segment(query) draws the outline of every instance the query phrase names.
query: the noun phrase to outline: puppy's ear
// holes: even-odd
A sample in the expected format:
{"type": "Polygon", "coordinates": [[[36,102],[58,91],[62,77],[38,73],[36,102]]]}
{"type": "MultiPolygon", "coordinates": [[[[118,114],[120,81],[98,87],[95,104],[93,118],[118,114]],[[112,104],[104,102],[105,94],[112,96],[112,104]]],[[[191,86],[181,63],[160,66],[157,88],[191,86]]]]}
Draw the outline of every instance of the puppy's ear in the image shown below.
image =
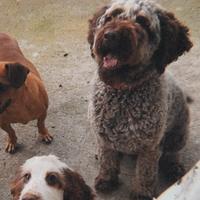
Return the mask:
{"type": "Polygon", "coordinates": [[[10,81],[11,86],[15,87],[13,88],[18,88],[22,86],[24,83],[26,79],[29,72],[29,69],[22,65],[18,63],[10,63],[12,64],[7,64],[5,65],[6,73],[9,83],[10,81]]]}
{"type": "Polygon", "coordinates": [[[19,198],[24,185],[21,173],[21,171],[20,169],[17,173],[17,174],[14,180],[11,181],[10,187],[10,191],[13,198],[13,200],[18,200],[19,198]]]}
{"type": "Polygon", "coordinates": [[[94,57],[94,54],[92,53],[92,49],[94,41],[94,37],[95,33],[99,18],[104,14],[108,7],[109,6],[105,6],[103,7],[96,12],[90,20],[89,18],[89,28],[88,35],[87,39],[90,45],[91,53],[92,57],[94,57]]]}
{"type": "Polygon", "coordinates": [[[64,172],[64,178],[65,176],[64,185],[64,195],[63,200],[92,200],[94,199],[94,195],[92,192],[91,188],[87,185],[86,184],[82,177],[77,173],[72,171],[69,169],[65,169],[64,172]]]}
{"type": "Polygon", "coordinates": [[[156,62],[156,66],[159,72],[162,73],[164,72],[166,66],[170,63],[174,61],[185,52],[190,50],[190,49],[193,45],[189,38],[189,29],[179,21],[176,19],[173,13],[162,10],[158,10],[158,17],[160,22],[161,32],[161,39],[160,44],[158,49],[155,53],[154,55],[154,59],[156,62]]]}

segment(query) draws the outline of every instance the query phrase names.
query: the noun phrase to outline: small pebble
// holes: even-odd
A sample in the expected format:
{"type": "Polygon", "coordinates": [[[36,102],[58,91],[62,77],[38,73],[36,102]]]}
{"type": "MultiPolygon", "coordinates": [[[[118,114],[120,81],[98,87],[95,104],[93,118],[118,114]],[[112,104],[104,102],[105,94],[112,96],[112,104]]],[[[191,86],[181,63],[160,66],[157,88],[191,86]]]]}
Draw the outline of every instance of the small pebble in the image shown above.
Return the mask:
{"type": "Polygon", "coordinates": [[[62,56],[66,57],[70,54],[66,53],[62,56]]]}

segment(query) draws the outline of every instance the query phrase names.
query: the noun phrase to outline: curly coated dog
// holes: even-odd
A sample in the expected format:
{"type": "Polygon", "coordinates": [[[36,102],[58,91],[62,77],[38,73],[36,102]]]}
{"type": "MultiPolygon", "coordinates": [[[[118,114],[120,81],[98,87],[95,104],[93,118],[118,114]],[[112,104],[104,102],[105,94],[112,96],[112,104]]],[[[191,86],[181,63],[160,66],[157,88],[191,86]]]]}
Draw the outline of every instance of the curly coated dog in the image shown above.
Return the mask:
{"type": "Polygon", "coordinates": [[[88,41],[90,45],[92,54],[98,64],[98,72],[95,77],[93,96],[89,108],[91,122],[98,139],[100,156],[100,170],[95,182],[95,187],[97,191],[106,192],[116,189],[118,182],[118,176],[120,172],[120,162],[119,155],[122,153],[137,155],[137,159],[135,176],[133,180],[131,199],[144,200],[152,199],[155,194],[156,183],[159,167],[168,178],[176,180],[184,174],[184,169],[179,162],[178,153],[184,146],[188,136],[189,114],[188,104],[189,98],[185,95],[177,84],[165,69],[167,65],[174,61],[185,52],[189,51],[192,46],[192,43],[189,38],[189,29],[176,18],[173,13],[167,11],[158,5],[148,0],[114,0],[111,4],[100,9],[89,22],[89,26],[88,41]]]}

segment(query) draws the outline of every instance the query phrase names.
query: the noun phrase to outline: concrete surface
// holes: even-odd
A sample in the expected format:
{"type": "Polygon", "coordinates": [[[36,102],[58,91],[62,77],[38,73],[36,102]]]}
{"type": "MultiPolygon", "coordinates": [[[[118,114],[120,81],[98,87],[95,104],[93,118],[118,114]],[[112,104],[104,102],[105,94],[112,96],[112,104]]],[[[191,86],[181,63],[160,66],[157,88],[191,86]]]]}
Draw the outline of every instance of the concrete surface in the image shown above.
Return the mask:
{"type": "MultiPolygon", "coordinates": [[[[96,66],[90,56],[89,47],[86,41],[87,25],[87,20],[96,9],[108,1],[104,0],[100,1],[96,0],[76,0],[72,1],[68,0],[21,0],[17,2],[16,0],[0,0],[0,31],[8,33],[16,37],[25,55],[36,64],[42,76],[49,94],[50,104],[48,113],[47,124],[49,130],[54,136],[54,142],[50,145],[45,145],[39,141],[35,122],[32,122],[27,125],[14,125],[18,136],[18,141],[20,148],[16,154],[10,155],[4,152],[6,134],[2,130],[0,136],[0,199],[5,200],[10,199],[9,188],[9,180],[14,176],[17,169],[25,160],[35,155],[40,155],[52,153],[57,155],[70,166],[82,174],[89,185],[93,186],[94,179],[97,174],[98,168],[98,162],[95,158],[96,148],[95,137],[90,134],[87,118],[87,113],[88,97],[90,88],[89,84],[96,66]],[[63,55],[67,53],[66,57],[63,55]]],[[[200,150],[200,137],[199,133],[200,125],[200,78],[200,52],[199,39],[200,33],[199,29],[200,25],[200,0],[176,0],[172,1],[164,0],[159,0],[159,2],[173,12],[191,28],[192,36],[194,43],[194,47],[192,51],[168,67],[186,90],[195,100],[191,107],[191,129],[190,139],[187,146],[183,152],[182,161],[188,170],[199,158],[200,150]]],[[[127,200],[129,195],[133,161],[129,158],[125,158],[122,165],[121,186],[119,190],[109,195],[99,195],[96,200],[127,200]]]]}

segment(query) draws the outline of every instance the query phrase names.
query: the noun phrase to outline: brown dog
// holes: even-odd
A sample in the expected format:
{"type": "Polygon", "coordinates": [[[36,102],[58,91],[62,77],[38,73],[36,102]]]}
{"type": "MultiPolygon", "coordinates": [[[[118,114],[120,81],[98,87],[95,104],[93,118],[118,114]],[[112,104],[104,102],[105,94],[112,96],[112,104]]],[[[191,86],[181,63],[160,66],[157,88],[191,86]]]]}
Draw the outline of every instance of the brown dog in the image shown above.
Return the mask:
{"type": "Polygon", "coordinates": [[[32,120],[38,119],[37,124],[39,133],[43,140],[47,143],[51,142],[53,138],[45,127],[45,120],[47,112],[48,104],[48,97],[40,76],[38,72],[32,63],[25,58],[18,45],[17,41],[4,33],[0,33],[0,99],[0,125],[2,129],[8,133],[8,141],[6,147],[6,151],[12,154],[15,150],[17,139],[15,132],[11,126],[11,123],[21,123],[25,124],[32,120]]]}
{"type": "Polygon", "coordinates": [[[100,160],[100,168],[99,173],[95,181],[95,187],[97,191],[104,192],[108,192],[117,188],[119,184],[120,164],[120,160],[121,154],[137,155],[136,166],[132,186],[131,200],[151,200],[156,194],[156,189],[159,169],[165,174],[166,178],[175,181],[181,177],[185,172],[184,168],[179,159],[179,152],[186,144],[189,132],[189,123],[190,119],[189,108],[190,99],[167,71],[165,72],[166,67],[184,53],[189,51],[193,45],[190,39],[189,28],[179,21],[173,13],[162,8],[153,1],[147,0],[113,0],[112,2],[95,13],[93,17],[90,21],[89,28],[88,41],[90,45],[92,55],[98,64],[97,72],[93,80],[93,91],[89,109],[89,116],[93,130],[98,139],[100,160]]]}

